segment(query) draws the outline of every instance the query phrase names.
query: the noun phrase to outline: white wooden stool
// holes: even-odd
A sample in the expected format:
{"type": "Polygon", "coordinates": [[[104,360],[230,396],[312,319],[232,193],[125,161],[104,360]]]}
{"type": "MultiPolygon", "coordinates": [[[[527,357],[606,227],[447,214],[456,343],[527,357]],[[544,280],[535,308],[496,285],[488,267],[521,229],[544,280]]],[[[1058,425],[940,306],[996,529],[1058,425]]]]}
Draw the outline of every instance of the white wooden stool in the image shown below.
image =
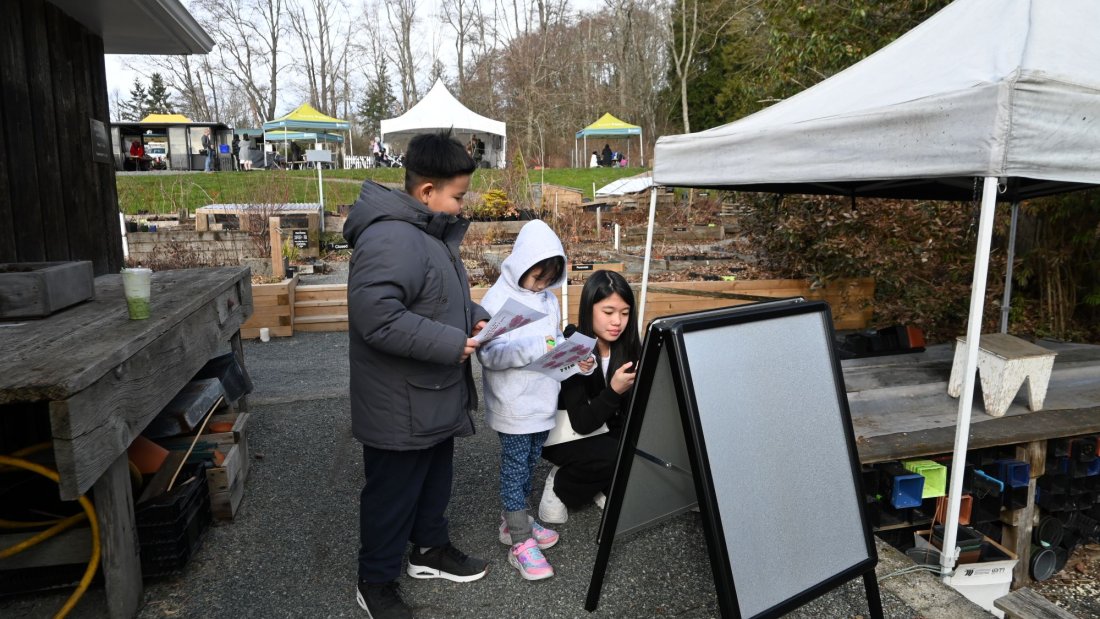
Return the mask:
{"type": "MultiPolygon", "coordinates": [[[[1029,409],[1034,412],[1042,409],[1056,353],[1011,335],[998,333],[981,335],[977,362],[985,410],[990,416],[999,417],[1005,414],[1026,379],[1028,384],[1029,409]]],[[[966,337],[960,336],[957,341],[947,393],[952,397],[959,397],[962,391],[966,353],[966,337]]]]}

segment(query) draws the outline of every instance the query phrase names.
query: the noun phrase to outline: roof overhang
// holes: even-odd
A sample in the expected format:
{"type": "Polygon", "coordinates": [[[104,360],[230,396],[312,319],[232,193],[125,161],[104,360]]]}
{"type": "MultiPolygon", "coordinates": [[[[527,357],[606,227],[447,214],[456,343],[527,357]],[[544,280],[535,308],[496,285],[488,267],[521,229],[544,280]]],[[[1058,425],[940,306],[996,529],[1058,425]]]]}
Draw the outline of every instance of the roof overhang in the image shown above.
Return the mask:
{"type": "Polygon", "coordinates": [[[115,54],[169,55],[192,54],[205,54],[212,50],[215,42],[182,4],[179,0],[47,0],[104,39],[104,53],[115,54]]]}

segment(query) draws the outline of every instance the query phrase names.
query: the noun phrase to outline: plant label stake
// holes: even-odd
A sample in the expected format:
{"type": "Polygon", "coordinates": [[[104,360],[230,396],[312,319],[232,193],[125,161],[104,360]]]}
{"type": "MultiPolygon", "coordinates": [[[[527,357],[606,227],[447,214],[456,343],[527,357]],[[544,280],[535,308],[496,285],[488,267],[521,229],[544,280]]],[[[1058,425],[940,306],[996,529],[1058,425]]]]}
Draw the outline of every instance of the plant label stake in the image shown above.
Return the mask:
{"type": "Polygon", "coordinates": [[[316,149],[310,150],[306,152],[306,161],[314,163],[317,170],[318,180],[319,200],[321,207],[321,213],[320,230],[324,233],[324,203],[322,173],[322,163],[332,163],[332,155],[330,151],[323,149],[319,143],[316,149]]]}

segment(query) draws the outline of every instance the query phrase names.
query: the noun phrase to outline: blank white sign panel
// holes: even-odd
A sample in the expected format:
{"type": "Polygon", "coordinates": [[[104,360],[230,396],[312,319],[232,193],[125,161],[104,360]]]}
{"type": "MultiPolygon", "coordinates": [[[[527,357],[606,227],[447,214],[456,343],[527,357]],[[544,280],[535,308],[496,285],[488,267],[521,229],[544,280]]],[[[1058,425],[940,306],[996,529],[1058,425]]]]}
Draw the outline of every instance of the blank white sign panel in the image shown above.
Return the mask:
{"type": "Polygon", "coordinates": [[[721,521],[741,615],[749,618],[869,559],[860,506],[845,429],[846,422],[838,401],[824,313],[806,313],[682,333],[684,346],[721,521]]]}
{"type": "Polygon", "coordinates": [[[676,395],[667,354],[660,354],[658,361],[636,450],[655,457],[678,468],[670,469],[638,455],[634,456],[616,530],[617,535],[626,535],[688,510],[696,504],[695,488],[676,395]]]}

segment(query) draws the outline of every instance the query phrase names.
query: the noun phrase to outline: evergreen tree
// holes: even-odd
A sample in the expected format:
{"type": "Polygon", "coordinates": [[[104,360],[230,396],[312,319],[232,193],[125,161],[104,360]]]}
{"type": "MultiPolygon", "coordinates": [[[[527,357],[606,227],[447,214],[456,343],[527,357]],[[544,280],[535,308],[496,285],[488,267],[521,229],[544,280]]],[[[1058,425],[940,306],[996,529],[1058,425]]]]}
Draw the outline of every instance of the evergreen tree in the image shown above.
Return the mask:
{"type": "Polygon", "coordinates": [[[150,80],[150,84],[146,92],[145,99],[145,105],[147,113],[168,114],[174,113],[174,107],[170,99],[171,95],[160,73],[153,73],[150,80]]]}
{"type": "Polygon", "coordinates": [[[397,100],[392,93],[389,82],[389,78],[384,65],[380,65],[378,69],[379,73],[376,79],[370,82],[364,96],[358,105],[357,115],[362,126],[372,131],[377,131],[380,125],[381,120],[392,117],[396,108],[397,100]]]}
{"type": "Polygon", "coordinates": [[[129,98],[120,103],[120,114],[122,120],[133,121],[141,121],[147,114],[146,100],[147,96],[146,90],[140,79],[135,78],[133,86],[129,94],[129,98]]]}
{"type": "MultiPolygon", "coordinates": [[[[734,121],[793,95],[846,68],[888,44],[948,4],[950,0],[896,0],[892,2],[874,2],[864,0],[842,3],[808,3],[803,0],[776,0],[770,3],[761,3],[737,17],[721,35],[717,45],[696,55],[689,99],[689,112],[692,130],[697,131],[734,121]]],[[[669,119],[675,123],[680,117],[679,92],[669,91],[665,99],[669,104],[669,119]]],[[[670,83],[675,83],[674,76],[670,70],[670,83]]]]}

